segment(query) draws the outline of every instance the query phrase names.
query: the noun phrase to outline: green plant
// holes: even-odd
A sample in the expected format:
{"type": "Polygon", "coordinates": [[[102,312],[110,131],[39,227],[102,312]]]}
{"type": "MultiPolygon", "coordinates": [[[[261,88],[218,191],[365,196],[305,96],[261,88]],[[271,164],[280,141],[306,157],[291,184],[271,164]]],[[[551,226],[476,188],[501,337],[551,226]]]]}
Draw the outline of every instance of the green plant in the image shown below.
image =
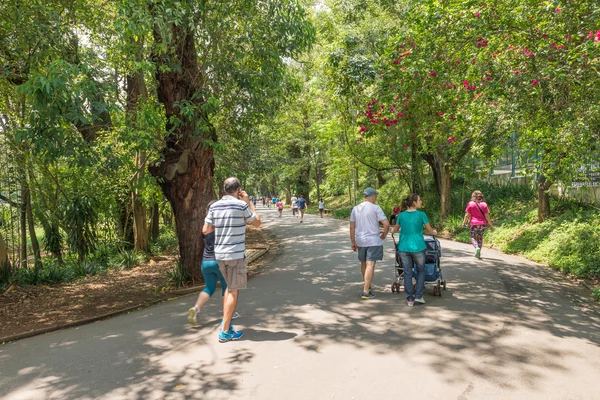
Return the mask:
{"type": "Polygon", "coordinates": [[[46,284],[59,284],[72,281],[74,278],[73,272],[70,268],[54,264],[46,266],[40,270],[39,275],[39,283],[46,284]]]}
{"type": "Polygon", "coordinates": [[[179,260],[177,263],[171,270],[167,271],[167,282],[172,286],[179,288],[183,286],[187,283],[191,281],[191,274],[184,268],[182,263],[179,260]]]}
{"type": "Polygon", "coordinates": [[[178,239],[175,231],[172,228],[166,227],[162,229],[157,239],[151,243],[150,249],[152,254],[159,254],[175,249],[178,245],[178,239]]]}
{"type": "Polygon", "coordinates": [[[94,261],[90,260],[84,260],[83,262],[77,263],[70,266],[73,274],[75,278],[81,278],[87,276],[96,275],[104,269],[94,261]]]}
{"type": "Polygon", "coordinates": [[[112,259],[111,263],[113,267],[121,269],[129,269],[136,266],[140,264],[140,260],[137,254],[132,250],[122,250],[117,253],[112,259]]]}
{"type": "Polygon", "coordinates": [[[593,292],[593,296],[598,300],[600,301],[600,286],[599,288],[595,288],[593,292]]]}

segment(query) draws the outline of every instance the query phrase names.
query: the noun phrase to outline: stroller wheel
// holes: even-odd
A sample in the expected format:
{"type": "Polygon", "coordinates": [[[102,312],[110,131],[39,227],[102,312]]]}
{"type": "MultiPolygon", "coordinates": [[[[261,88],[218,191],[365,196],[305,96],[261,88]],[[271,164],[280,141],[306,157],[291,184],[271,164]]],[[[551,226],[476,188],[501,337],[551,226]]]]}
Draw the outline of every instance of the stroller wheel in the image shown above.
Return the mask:
{"type": "Polygon", "coordinates": [[[398,291],[398,286],[397,282],[393,282],[391,286],[391,291],[394,293],[398,291]]]}
{"type": "Polygon", "coordinates": [[[443,289],[446,290],[446,282],[444,279],[443,284],[443,289]]]}

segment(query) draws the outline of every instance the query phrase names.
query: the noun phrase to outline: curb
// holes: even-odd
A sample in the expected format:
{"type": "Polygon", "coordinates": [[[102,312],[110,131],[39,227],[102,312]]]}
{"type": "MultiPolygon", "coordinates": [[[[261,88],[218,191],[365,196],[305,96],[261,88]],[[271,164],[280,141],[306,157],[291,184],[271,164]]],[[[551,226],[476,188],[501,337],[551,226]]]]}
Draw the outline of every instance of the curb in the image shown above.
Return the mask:
{"type": "MultiPolygon", "coordinates": [[[[205,286],[200,286],[169,292],[169,297],[151,301],[126,308],[110,312],[100,315],[81,320],[71,322],[64,324],[51,326],[36,330],[27,332],[4,337],[0,337],[0,347],[5,344],[27,338],[60,330],[79,326],[106,319],[133,311],[145,308],[164,302],[176,299],[180,296],[197,292],[203,290],[205,286]]],[[[270,244],[260,250],[247,259],[247,264],[254,262],[270,251],[270,244]]]]}

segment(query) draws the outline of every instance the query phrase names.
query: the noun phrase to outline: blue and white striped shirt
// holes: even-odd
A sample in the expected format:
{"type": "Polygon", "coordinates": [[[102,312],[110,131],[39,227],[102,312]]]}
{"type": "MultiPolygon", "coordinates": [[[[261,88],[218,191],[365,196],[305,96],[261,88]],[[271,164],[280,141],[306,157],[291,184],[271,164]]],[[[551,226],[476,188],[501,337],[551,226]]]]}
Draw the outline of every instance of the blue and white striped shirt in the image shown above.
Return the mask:
{"type": "Polygon", "coordinates": [[[245,254],[245,242],[246,222],[251,222],[255,220],[256,216],[245,202],[227,194],[220,200],[216,202],[211,206],[205,219],[204,223],[215,227],[215,247],[214,245],[215,256],[217,260],[232,260],[244,258],[245,254]]]}

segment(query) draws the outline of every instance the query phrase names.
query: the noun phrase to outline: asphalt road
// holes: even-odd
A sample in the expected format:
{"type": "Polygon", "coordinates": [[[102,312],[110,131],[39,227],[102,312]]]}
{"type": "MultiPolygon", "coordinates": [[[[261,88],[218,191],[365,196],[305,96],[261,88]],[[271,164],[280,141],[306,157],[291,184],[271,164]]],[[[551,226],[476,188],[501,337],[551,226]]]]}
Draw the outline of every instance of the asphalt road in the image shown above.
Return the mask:
{"type": "Polygon", "coordinates": [[[395,294],[389,290],[394,277],[392,239],[386,239],[384,262],[378,263],[374,282],[375,300],[360,301],[361,281],[358,260],[350,248],[347,222],[309,215],[301,225],[286,209],[283,218],[277,218],[275,210],[258,208],[266,228],[282,245],[268,269],[249,281],[249,290],[242,292],[236,329],[244,330],[243,340],[221,344],[216,341],[221,310],[219,299],[214,299],[204,308],[200,328],[186,326],[186,310],[194,304],[195,294],[119,317],[15,342],[0,347],[0,398],[9,399],[345,399],[385,398],[434,399],[600,399],[600,312],[587,293],[562,278],[560,274],[527,261],[485,249],[482,260],[474,259],[469,245],[443,241],[442,268],[448,287],[441,298],[433,296],[431,288],[425,292],[426,305],[408,308],[403,293],[395,294]]]}

